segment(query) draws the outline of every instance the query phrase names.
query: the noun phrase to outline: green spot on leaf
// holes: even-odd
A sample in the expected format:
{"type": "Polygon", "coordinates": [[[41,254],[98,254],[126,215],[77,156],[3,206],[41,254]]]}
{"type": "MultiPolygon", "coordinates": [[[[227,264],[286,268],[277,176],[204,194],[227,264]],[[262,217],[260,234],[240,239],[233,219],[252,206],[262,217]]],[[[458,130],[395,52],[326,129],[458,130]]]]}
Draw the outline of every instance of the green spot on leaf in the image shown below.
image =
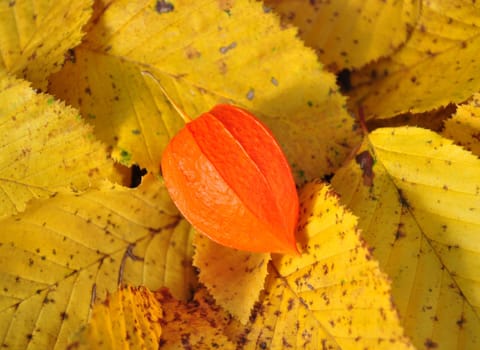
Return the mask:
{"type": "Polygon", "coordinates": [[[132,134],[137,135],[141,134],[140,130],[136,129],[134,129],[130,132],[132,132],[132,134]]]}
{"type": "Polygon", "coordinates": [[[124,150],[121,150],[120,155],[121,158],[120,161],[122,164],[127,165],[130,163],[131,159],[131,155],[128,151],[124,150]]]}
{"type": "Polygon", "coordinates": [[[48,106],[49,105],[52,105],[54,103],[55,99],[54,97],[50,97],[47,101],[48,106]]]}

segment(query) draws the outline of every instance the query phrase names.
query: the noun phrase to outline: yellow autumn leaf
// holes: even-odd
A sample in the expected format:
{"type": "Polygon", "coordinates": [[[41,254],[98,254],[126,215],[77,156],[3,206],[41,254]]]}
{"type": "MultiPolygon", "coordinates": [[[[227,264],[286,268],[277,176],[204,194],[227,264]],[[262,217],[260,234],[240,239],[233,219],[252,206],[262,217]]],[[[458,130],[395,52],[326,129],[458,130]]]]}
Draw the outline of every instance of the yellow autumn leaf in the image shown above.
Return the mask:
{"type": "Polygon", "coordinates": [[[412,1],[400,1],[388,2],[380,0],[363,1],[359,0],[313,1],[293,0],[267,0],[266,4],[273,7],[274,11],[281,15],[282,22],[292,24],[299,28],[299,35],[309,47],[313,47],[322,62],[335,71],[347,68],[358,68],[378,58],[392,54],[406,39],[419,11],[419,3],[412,1]]]}
{"type": "Polygon", "coordinates": [[[265,296],[254,311],[251,324],[246,326],[249,332],[246,336],[246,349],[357,349],[361,348],[390,349],[413,349],[409,341],[403,334],[396,311],[390,300],[390,287],[387,277],[380,270],[377,262],[373,259],[361,238],[356,227],[358,220],[338,203],[337,195],[323,184],[315,182],[306,185],[300,192],[301,214],[297,238],[303,248],[301,257],[283,256],[274,256],[271,265],[265,289],[265,296]]]}
{"type": "Polygon", "coordinates": [[[113,163],[108,157],[105,147],[93,139],[90,128],[81,120],[77,111],[57,101],[51,96],[43,94],[36,94],[27,82],[9,77],[0,80],[0,131],[3,136],[0,142],[0,201],[0,218],[23,211],[27,202],[33,198],[45,198],[66,187],[78,190],[83,190],[97,183],[105,178],[116,179],[113,163]]]}
{"type": "Polygon", "coordinates": [[[468,103],[460,105],[453,117],[445,121],[445,126],[442,134],[447,138],[454,140],[456,144],[460,145],[474,154],[480,157],[480,94],[476,93],[472,97],[468,103]]]}
{"type": "Polygon", "coordinates": [[[172,99],[193,119],[220,102],[232,103],[247,108],[268,124],[283,147],[299,181],[329,173],[339,166],[357,140],[353,127],[353,120],[344,108],[346,102],[337,89],[334,76],[324,71],[312,51],[304,47],[293,28],[282,31],[277,17],[271,13],[266,13],[259,2],[240,0],[235,2],[211,0],[195,3],[185,0],[171,2],[115,0],[99,2],[84,43],[75,49],[73,59],[67,62],[61,71],[51,77],[50,92],[79,108],[84,117],[95,126],[96,135],[113,148],[113,157],[128,165],[136,163],[152,172],[158,172],[161,154],[171,137],[183,126],[183,122],[162,93],[160,84],[172,99]],[[305,133],[304,130],[322,130],[324,137],[319,138],[316,133],[305,133]]]}
{"type": "Polygon", "coordinates": [[[120,284],[144,285],[154,290],[164,286],[169,287],[179,299],[188,299],[195,282],[191,262],[192,250],[189,226],[182,222],[161,181],[148,176],[137,189],[129,189],[107,183],[100,189],[78,194],[61,193],[52,198],[32,201],[24,213],[1,220],[0,253],[0,346],[11,349],[63,349],[78,329],[88,318],[91,302],[105,299],[107,292],[114,292],[120,284]]]}
{"type": "Polygon", "coordinates": [[[72,48],[79,44],[83,35],[82,28],[87,22],[92,13],[93,0],[79,0],[75,1],[63,0],[41,0],[37,1],[0,1],[0,71],[6,71],[12,74],[26,79],[32,82],[35,87],[45,90],[47,86],[47,79],[50,74],[59,70],[64,61],[67,50],[72,48]]]}
{"type": "Polygon", "coordinates": [[[367,136],[355,159],[338,171],[332,180],[332,185],[341,195],[342,203],[349,206],[358,217],[363,236],[371,247],[382,268],[391,277],[393,300],[399,310],[406,333],[417,348],[437,349],[477,349],[480,343],[479,296],[478,242],[480,235],[480,160],[432,131],[416,128],[381,128],[367,136]]]}
{"type": "Polygon", "coordinates": [[[267,274],[267,266],[270,259],[270,254],[241,251],[220,245],[201,234],[197,233],[194,239],[195,251],[193,264],[199,269],[199,282],[205,285],[210,293],[218,304],[243,323],[247,323],[253,307],[258,300],[261,291],[264,287],[265,281],[267,274]]]}
{"type": "Polygon", "coordinates": [[[127,286],[108,296],[104,303],[95,303],[92,314],[88,327],[77,337],[80,338],[68,346],[68,349],[110,349],[114,350],[119,349],[143,349],[147,350],[152,349],[157,349],[160,341],[162,312],[161,306],[154,294],[144,287],[136,287],[127,286]]]}
{"type": "Polygon", "coordinates": [[[351,109],[356,112],[361,104],[366,118],[387,118],[403,112],[423,112],[453,103],[461,103],[480,89],[478,50],[480,46],[480,9],[475,2],[456,0],[452,1],[421,1],[421,10],[414,29],[406,43],[393,54],[361,69],[351,76],[353,88],[349,102],[351,109]]]}
{"type": "MultiPolygon", "coordinates": [[[[317,349],[322,347],[344,349],[352,349],[368,347],[379,349],[413,349],[400,326],[397,314],[390,300],[390,287],[388,281],[362,241],[356,228],[356,218],[339,205],[336,195],[326,186],[320,183],[310,183],[301,191],[302,215],[298,236],[303,252],[301,257],[275,256],[269,266],[269,272],[264,291],[246,326],[240,325],[225,312],[203,288],[198,289],[192,302],[182,302],[172,297],[166,289],[155,293],[163,311],[160,349],[194,348],[199,349],[225,348],[238,349],[281,349],[286,348],[301,349],[317,349]]],[[[230,283],[239,288],[239,283],[230,278],[230,283]]],[[[221,275],[217,283],[224,283],[221,275]]]]}
{"type": "Polygon", "coordinates": [[[163,311],[162,328],[162,334],[159,346],[159,349],[165,350],[182,349],[208,350],[215,349],[238,349],[225,333],[226,328],[230,322],[228,315],[216,305],[211,297],[202,289],[198,290],[193,301],[187,303],[179,301],[172,297],[168,290],[163,289],[155,293],[161,305],[163,311]]]}

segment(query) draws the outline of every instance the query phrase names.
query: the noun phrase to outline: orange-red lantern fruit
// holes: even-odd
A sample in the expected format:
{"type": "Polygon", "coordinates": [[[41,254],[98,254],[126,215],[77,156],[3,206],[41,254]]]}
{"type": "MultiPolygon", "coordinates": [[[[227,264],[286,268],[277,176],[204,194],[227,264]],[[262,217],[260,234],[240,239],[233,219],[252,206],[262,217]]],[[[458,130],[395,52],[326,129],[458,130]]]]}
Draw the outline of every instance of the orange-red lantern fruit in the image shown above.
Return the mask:
{"type": "Polygon", "coordinates": [[[291,170],[281,149],[269,129],[249,112],[231,105],[217,105],[210,111],[190,122],[171,140],[162,156],[161,166],[166,185],[172,199],[187,220],[199,231],[220,244],[237,249],[258,252],[298,253],[295,240],[295,232],[298,216],[298,198],[291,170]]]}

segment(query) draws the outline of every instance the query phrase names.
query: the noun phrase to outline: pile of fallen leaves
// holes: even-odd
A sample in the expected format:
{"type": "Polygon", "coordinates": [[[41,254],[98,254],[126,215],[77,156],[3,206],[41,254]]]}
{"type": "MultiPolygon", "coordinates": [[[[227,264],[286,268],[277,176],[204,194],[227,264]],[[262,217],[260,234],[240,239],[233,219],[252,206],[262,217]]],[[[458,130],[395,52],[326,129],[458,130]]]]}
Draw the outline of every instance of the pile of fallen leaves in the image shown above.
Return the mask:
{"type": "Polygon", "coordinates": [[[135,349],[205,349],[477,349],[480,345],[480,63],[480,4],[470,1],[329,1],[179,0],[19,1],[0,1],[0,336],[0,347],[8,349],[120,348],[135,349]],[[160,160],[167,143],[185,125],[165,93],[189,116],[197,116],[219,103],[231,103],[249,110],[269,126],[285,152],[299,187],[300,215],[296,237],[301,256],[251,253],[223,247],[196,233],[172,203],[161,178],[160,160]],[[146,169],[139,186],[131,187],[131,168],[146,169]]]}

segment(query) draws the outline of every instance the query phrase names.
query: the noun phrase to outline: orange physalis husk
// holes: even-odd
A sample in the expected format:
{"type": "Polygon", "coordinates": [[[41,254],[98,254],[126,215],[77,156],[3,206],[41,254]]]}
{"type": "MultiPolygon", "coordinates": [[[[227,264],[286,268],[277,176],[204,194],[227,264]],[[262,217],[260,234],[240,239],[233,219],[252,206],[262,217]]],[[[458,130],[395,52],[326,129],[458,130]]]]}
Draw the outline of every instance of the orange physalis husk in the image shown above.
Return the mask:
{"type": "Polygon", "coordinates": [[[298,253],[295,240],[295,235],[299,206],[298,198],[292,173],[284,154],[269,129],[253,115],[243,109],[229,105],[217,105],[210,111],[190,122],[171,140],[163,154],[161,164],[166,186],[174,203],[195,229],[222,245],[242,250],[257,252],[298,253]]]}

